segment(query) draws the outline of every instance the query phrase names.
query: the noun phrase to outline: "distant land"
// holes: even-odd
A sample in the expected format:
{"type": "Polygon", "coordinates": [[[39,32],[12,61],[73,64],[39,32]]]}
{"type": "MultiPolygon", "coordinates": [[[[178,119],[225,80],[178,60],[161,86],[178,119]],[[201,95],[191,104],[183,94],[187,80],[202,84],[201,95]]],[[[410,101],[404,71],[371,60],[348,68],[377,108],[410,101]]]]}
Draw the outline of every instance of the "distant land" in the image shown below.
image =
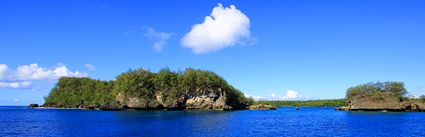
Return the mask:
{"type": "Polygon", "coordinates": [[[307,107],[336,107],[349,105],[348,104],[346,99],[324,99],[322,100],[297,100],[279,101],[256,101],[255,104],[270,104],[276,106],[287,106],[298,107],[302,106],[307,107]]]}

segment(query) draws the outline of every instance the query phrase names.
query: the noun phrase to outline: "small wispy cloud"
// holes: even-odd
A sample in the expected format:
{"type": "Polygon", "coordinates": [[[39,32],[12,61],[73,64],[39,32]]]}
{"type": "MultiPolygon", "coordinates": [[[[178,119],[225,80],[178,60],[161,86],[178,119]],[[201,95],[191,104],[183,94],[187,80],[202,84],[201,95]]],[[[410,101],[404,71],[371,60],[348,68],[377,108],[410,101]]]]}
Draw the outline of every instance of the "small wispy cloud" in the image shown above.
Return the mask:
{"type": "Polygon", "coordinates": [[[157,52],[161,52],[163,49],[164,45],[166,45],[168,41],[171,37],[171,36],[175,34],[167,32],[161,32],[157,31],[153,28],[152,27],[148,27],[144,35],[146,37],[153,41],[154,41],[153,46],[154,50],[157,52]]]}
{"type": "Polygon", "coordinates": [[[27,81],[22,81],[24,82],[0,82],[0,88],[11,88],[16,89],[27,88],[31,88],[31,82],[27,81]]]}
{"type": "Polygon", "coordinates": [[[13,99],[13,102],[17,103],[20,102],[20,99],[13,99]]]}
{"type": "Polygon", "coordinates": [[[85,64],[84,66],[87,70],[92,71],[96,71],[96,67],[94,65],[90,64],[85,64]]]}

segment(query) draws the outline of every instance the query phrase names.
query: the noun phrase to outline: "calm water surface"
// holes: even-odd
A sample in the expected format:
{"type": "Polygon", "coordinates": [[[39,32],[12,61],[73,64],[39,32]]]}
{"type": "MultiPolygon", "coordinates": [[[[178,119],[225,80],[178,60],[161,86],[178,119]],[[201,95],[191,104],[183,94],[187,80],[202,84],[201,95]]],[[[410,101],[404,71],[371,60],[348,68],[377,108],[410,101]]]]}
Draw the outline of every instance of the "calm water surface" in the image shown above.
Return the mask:
{"type": "Polygon", "coordinates": [[[275,111],[227,111],[223,112],[217,111],[112,111],[78,110],[38,109],[28,109],[24,107],[0,107],[0,136],[186,136],[211,136],[215,137],[224,136],[271,136],[372,136],[425,136],[425,113],[418,113],[412,112],[406,113],[384,112],[356,112],[334,111],[333,108],[301,108],[298,112],[293,108],[280,108],[275,111]]]}

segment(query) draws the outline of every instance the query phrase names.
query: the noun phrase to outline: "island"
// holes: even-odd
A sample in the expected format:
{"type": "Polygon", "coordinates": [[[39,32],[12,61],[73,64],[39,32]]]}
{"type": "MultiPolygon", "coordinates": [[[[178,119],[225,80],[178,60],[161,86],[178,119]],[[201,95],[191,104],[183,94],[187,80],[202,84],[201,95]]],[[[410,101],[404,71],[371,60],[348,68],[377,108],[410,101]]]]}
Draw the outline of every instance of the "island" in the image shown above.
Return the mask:
{"type": "Polygon", "coordinates": [[[245,97],[243,93],[229,84],[221,77],[210,71],[201,70],[189,68],[181,72],[175,72],[165,68],[156,73],[150,71],[146,69],[142,69],[130,70],[117,76],[115,80],[105,81],[93,79],[86,77],[81,78],[75,77],[64,77],[60,78],[47,97],[45,97],[45,103],[40,107],[55,108],[75,108],[88,109],[111,110],[123,110],[127,109],[148,110],[230,110],[253,109],[275,109],[275,106],[267,105],[249,107],[254,104],[254,100],[249,97],[245,97]]]}
{"type": "Polygon", "coordinates": [[[361,111],[413,111],[420,112],[425,111],[425,103],[424,96],[421,96],[422,99],[418,99],[411,97],[407,97],[408,93],[404,86],[404,82],[394,82],[388,81],[390,82],[372,82],[348,88],[347,90],[346,97],[348,105],[346,106],[342,106],[335,109],[338,110],[361,111]]]}

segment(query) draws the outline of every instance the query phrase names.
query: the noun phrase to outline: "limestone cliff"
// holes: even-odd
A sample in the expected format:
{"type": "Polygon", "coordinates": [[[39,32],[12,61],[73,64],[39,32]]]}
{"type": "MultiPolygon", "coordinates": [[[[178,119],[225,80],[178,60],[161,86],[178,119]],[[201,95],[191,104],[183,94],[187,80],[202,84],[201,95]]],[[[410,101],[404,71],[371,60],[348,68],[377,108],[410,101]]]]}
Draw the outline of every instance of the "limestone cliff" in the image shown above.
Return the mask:
{"type": "Polygon", "coordinates": [[[191,109],[214,110],[230,110],[239,106],[231,106],[225,102],[229,102],[230,97],[229,99],[226,95],[226,91],[222,91],[220,88],[216,90],[207,90],[203,91],[201,90],[187,93],[179,97],[174,98],[170,101],[164,100],[163,93],[159,92],[150,98],[134,96],[127,95],[123,92],[117,94],[116,99],[121,108],[144,109],[191,109]]]}

